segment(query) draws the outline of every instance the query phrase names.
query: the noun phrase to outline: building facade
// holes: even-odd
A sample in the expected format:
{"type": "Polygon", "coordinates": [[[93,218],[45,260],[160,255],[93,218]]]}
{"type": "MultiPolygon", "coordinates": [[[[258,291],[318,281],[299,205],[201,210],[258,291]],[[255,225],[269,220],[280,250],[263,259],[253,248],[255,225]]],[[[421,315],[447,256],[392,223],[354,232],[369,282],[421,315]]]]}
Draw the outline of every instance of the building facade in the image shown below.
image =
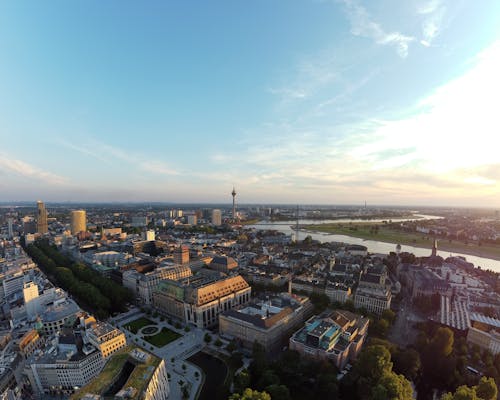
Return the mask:
{"type": "Polygon", "coordinates": [[[251,349],[255,341],[263,346],[267,352],[278,350],[288,341],[289,335],[311,315],[313,310],[312,304],[308,298],[304,296],[291,295],[287,293],[283,293],[270,299],[253,301],[248,305],[228,310],[219,315],[219,333],[224,337],[237,340],[240,344],[249,349],[251,349]]]}
{"type": "Polygon", "coordinates": [[[290,339],[290,349],[295,350],[305,356],[318,360],[331,360],[339,369],[343,369],[346,364],[358,356],[366,339],[369,322],[368,318],[343,310],[337,310],[324,317],[311,317],[305,324],[305,326],[295,333],[290,339]]]}
{"type": "Polygon", "coordinates": [[[126,338],[124,333],[120,330],[105,322],[99,322],[85,332],[90,343],[96,347],[101,352],[104,359],[106,359],[114,353],[126,346],[126,338]]]}
{"type": "Polygon", "coordinates": [[[47,211],[43,202],[38,200],[37,205],[37,216],[36,220],[37,228],[37,233],[42,234],[44,234],[48,232],[48,228],[47,211]]]}
{"type": "Polygon", "coordinates": [[[76,235],[81,232],[85,232],[86,230],[86,211],[84,210],[75,210],[71,211],[71,233],[72,235],[76,235]]]}
{"type": "Polygon", "coordinates": [[[166,280],[162,282],[153,297],[153,306],[162,314],[176,318],[186,323],[192,324],[201,328],[208,328],[218,325],[219,314],[232,308],[250,302],[251,289],[247,282],[239,275],[228,277],[217,272],[205,273],[200,272],[196,275],[176,281],[166,280]]]}
{"type": "Polygon", "coordinates": [[[152,304],[154,291],[158,289],[159,282],[166,279],[172,280],[176,280],[188,277],[192,275],[191,269],[186,265],[179,265],[181,266],[168,267],[170,266],[157,268],[153,271],[143,274],[133,270],[125,271],[122,276],[123,282],[123,286],[129,288],[136,296],[137,301],[141,304],[148,305],[152,304]]]}

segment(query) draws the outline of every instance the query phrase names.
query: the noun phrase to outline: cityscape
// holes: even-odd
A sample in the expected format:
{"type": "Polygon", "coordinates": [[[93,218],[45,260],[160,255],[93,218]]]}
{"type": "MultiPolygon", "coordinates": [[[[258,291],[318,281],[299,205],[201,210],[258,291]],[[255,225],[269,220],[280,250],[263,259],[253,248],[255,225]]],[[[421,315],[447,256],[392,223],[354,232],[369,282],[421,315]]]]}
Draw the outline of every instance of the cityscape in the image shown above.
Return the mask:
{"type": "Polygon", "coordinates": [[[6,0],[0,2],[0,400],[500,400],[500,118],[500,0],[260,0],[246,1],[112,0],[32,1],[6,0]]]}
{"type": "Polygon", "coordinates": [[[4,399],[232,399],[247,398],[302,399],[311,393],[331,399],[364,398],[396,398],[431,398],[454,388],[497,393],[500,348],[500,218],[497,210],[429,209],[414,210],[402,207],[269,206],[241,205],[235,188],[228,192],[228,202],[213,208],[208,205],[86,204],[43,203],[8,205],[0,207],[2,326],[1,392],[4,399]],[[480,266],[468,261],[488,248],[480,266]],[[370,233],[365,245],[350,243],[370,233]],[[402,243],[387,242],[395,230],[402,243]],[[393,250],[386,252],[378,250],[377,243],[393,250]]]}

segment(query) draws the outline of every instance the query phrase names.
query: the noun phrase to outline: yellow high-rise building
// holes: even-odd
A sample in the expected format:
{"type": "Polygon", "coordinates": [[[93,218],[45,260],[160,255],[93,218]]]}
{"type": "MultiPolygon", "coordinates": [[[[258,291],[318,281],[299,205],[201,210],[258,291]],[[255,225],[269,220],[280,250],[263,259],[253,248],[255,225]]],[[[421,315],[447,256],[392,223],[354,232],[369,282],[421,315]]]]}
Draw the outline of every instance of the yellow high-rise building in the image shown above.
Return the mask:
{"type": "Polygon", "coordinates": [[[74,210],[76,211],[71,211],[71,233],[72,235],[76,235],[81,232],[85,232],[86,230],[86,211],[84,210],[74,210]]]}
{"type": "Polygon", "coordinates": [[[36,217],[37,225],[37,233],[42,234],[44,234],[48,232],[48,228],[47,213],[44,203],[41,201],[37,201],[37,219],[36,217]]]}

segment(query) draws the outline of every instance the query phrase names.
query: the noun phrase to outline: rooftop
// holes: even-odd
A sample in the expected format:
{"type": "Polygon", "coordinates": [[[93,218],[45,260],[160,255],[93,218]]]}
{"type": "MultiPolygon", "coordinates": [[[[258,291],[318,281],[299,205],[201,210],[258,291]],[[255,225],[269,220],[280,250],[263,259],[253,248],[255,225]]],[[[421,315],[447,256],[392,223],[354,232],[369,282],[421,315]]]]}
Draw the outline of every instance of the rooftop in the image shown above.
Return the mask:
{"type": "Polygon", "coordinates": [[[131,359],[135,360],[135,367],[129,376],[122,388],[132,388],[137,389],[130,399],[133,400],[140,400],[143,391],[149,382],[154,372],[162,360],[150,353],[132,346],[127,346],[117,352],[109,359],[101,373],[89,383],[72,396],[71,400],[82,400],[86,394],[96,394],[101,395],[105,393],[121,372],[126,362],[131,359]]]}

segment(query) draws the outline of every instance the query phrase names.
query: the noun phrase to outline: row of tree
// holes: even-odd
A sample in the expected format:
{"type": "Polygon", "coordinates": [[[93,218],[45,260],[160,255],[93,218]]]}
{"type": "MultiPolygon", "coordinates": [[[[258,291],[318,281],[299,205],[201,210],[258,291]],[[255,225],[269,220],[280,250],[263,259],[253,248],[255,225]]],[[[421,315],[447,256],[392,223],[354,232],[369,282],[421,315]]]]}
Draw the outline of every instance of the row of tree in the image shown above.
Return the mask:
{"type": "Polygon", "coordinates": [[[330,362],[318,362],[301,357],[298,352],[289,350],[282,353],[276,361],[269,361],[263,347],[256,343],[253,349],[253,360],[248,369],[235,376],[234,383],[234,389],[237,394],[244,394],[246,388],[251,388],[257,391],[263,391],[269,394],[273,400],[296,400],[308,398],[318,398],[326,400],[338,398],[338,388],[336,376],[338,371],[330,362]]]}
{"type": "Polygon", "coordinates": [[[67,257],[63,255],[54,247],[49,245],[48,240],[39,240],[27,246],[24,248],[47,276],[59,286],[66,290],[77,299],[77,301],[88,307],[101,319],[107,318],[111,313],[116,312],[124,311],[126,303],[133,300],[133,294],[127,289],[115,282],[109,279],[104,277],[83,264],[73,262],[67,257]]]}
{"type": "Polygon", "coordinates": [[[371,399],[376,400],[413,400],[413,390],[410,382],[404,375],[396,373],[393,369],[393,364],[390,351],[386,346],[379,344],[366,346],[361,353],[352,371],[341,382],[340,390],[341,398],[365,400],[371,399]]]}
{"type": "MultiPolygon", "coordinates": [[[[449,391],[461,386],[459,393],[465,393],[464,387],[468,387],[468,391],[472,393],[474,385],[478,384],[478,375],[468,372],[467,367],[472,364],[482,368],[486,377],[490,377],[492,382],[500,383],[500,353],[495,357],[486,350],[482,355],[479,348],[468,346],[464,337],[455,338],[454,332],[450,329],[445,327],[439,327],[430,323],[419,326],[422,331],[417,338],[416,347],[420,354],[422,367],[418,384],[418,391],[424,395],[430,395],[434,389],[449,391]]],[[[470,397],[462,397],[466,400],[470,397]]]]}

